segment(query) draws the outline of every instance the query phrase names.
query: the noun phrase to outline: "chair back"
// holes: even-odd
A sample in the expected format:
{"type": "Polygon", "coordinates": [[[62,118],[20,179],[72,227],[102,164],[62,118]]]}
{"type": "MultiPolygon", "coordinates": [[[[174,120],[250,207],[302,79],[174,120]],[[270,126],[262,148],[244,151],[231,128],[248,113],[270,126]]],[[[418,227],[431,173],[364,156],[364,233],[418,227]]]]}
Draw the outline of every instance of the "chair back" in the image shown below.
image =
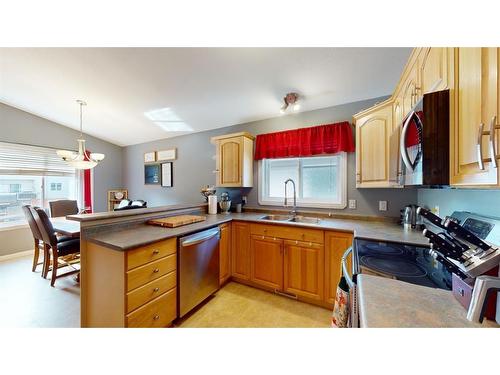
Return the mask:
{"type": "Polygon", "coordinates": [[[78,206],[76,200],[58,200],[49,202],[51,217],[64,217],[68,215],[78,214],[78,206]]]}
{"type": "Polygon", "coordinates": [[[44,242],[53,246],[57,246],[57,238],[55,234],[55,231],[49,218],[45,211],[39,207],[34,207],[34,217],[41,234],[44,242]]]}
{"type": "Polygon", "coordinates": [[[28,222],[30,229],[35,240],[43,240],[42,237],[41,233],[37,225],[34,217],[32,212],[33,208],[29,205],[24,205],[26,206],[22,206],[22,209],[25,217],[28,222]]]}

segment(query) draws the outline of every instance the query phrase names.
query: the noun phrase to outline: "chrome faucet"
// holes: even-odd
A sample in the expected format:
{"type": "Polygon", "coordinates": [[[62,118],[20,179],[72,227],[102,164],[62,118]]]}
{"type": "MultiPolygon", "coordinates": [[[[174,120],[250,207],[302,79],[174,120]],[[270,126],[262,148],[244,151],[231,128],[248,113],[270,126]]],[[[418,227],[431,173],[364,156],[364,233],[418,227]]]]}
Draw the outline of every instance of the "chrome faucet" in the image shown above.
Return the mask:
{"type": "Polygon", "coordinates": [[[285,192],[284,205],[286,208],[288,199],[287,196],[287,183],[290,182],[292,183],[293,187],[293,209],[289,213],[295,217],[297,215],[296,206],[296,186],[295,182],[291,179],[289,178],[284,182],[285,186],[285,192]]]}
{"type": "Polygon", "coordinates": [[[486,276],[480,276],[476,278],[470,303],[467,314],[467,318],[469,321],[482,323],[484,315],[486,304],[488,298],[493,292],[500,291],[500,277],[486,276]]]}

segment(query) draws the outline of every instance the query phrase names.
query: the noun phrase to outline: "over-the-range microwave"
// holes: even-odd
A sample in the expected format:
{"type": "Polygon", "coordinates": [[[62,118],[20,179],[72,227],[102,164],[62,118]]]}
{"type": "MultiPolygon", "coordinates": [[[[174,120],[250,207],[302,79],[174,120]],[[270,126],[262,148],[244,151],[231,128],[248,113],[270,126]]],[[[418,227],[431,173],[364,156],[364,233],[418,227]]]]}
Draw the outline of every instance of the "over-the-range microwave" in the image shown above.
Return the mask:
{"type": "Polygon", "coordinates": [[[401,185],[408,186],[422,185],[435,186],[444,186],[449,185],[449,157],[450,113],[450,99],[449,90],[425,94],[404,119],[401,125],[400,144],[400,153],[401,163],[399,181],[401,185]]]}

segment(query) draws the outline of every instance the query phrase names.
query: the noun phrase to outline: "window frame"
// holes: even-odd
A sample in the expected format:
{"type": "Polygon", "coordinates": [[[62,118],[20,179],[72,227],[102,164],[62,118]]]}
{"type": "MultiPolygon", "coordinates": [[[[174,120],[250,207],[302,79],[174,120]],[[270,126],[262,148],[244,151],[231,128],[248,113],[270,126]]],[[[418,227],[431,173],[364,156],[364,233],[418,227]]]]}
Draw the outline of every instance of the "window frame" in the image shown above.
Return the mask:
{"type": "MultiPolygon", "coordinates": [[[[339,193],[340,201],[335,203],[328,203],[315,200],[297,198],[297,207],[310,208],[343,209],[347,207],[347,152],[340,152],[335,154],[311,156],[312,157],[300,157],[295,159],[306,159],[317,157],[330,157],[339,156],[339,171],[338,175],[339,179],[339,193]]],[[[258,161],[258,201],[259,205],[278,206],[284,206],[284,202],[283,198],[274,198],[264,195],[269,189],[265,186],[269,183],[267,176],[264,176],[265,169],[263,164],[265,159],[258,161]]],[[[289,197],[289,204],[286,206],[290,208],[293,204],[293,197],[289,197]]],[[[299,176],[303,173],[299,168],[299,176]]],[[[298,184],[300,182],[294,181],[298,184]]]]}

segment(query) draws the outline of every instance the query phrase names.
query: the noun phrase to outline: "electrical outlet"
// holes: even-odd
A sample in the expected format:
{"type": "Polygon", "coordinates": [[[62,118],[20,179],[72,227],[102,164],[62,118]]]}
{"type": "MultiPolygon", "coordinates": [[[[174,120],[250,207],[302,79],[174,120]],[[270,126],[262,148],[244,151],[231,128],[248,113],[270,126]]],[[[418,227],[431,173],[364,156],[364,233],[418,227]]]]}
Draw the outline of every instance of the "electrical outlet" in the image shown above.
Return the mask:
{"type": "Polygon", "coordinates": [[[349,202],[349,209],[356,209],[356,200],[354,199],[350,199],[349,202]]]}
{"type": "Polygon", "coordinates": [[[242,196],[242,202],[243,204],[247,204],[247,196],[242,196]]]}
{"type": "Polygon", "coordinates": [[[387,201],[379,201],[379,211],[387,211],[387,201]]]}

